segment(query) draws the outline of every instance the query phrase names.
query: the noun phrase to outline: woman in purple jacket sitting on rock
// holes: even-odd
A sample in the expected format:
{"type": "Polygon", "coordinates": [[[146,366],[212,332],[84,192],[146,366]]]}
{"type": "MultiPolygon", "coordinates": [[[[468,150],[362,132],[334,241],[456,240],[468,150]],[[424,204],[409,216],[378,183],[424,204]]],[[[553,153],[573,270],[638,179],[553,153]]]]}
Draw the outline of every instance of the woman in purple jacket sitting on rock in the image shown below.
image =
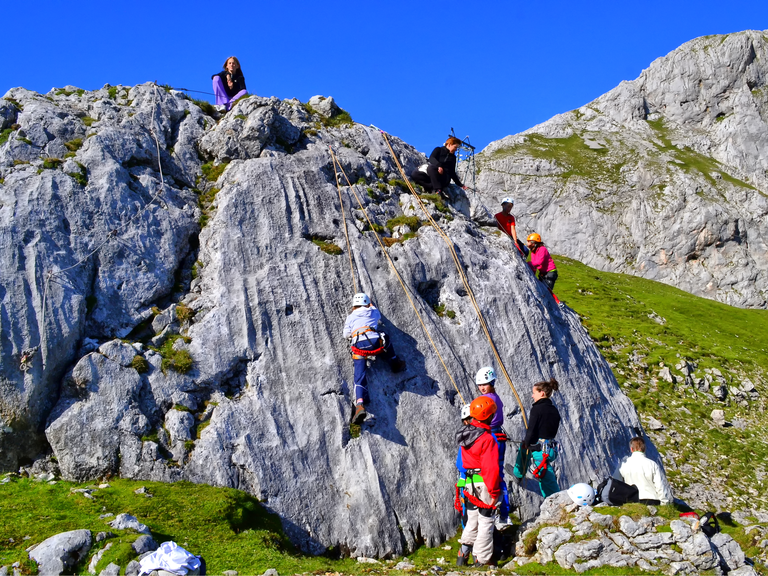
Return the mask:
{"type": "Polygon", "coordinates": [[[226,60],[223,71],[212,76],[214,92],[217,106],[225,106],[227,112],[230,110],[235,101],[247,94],[246,85],[239,61],[236,57],[232,56],[226,60]]]}

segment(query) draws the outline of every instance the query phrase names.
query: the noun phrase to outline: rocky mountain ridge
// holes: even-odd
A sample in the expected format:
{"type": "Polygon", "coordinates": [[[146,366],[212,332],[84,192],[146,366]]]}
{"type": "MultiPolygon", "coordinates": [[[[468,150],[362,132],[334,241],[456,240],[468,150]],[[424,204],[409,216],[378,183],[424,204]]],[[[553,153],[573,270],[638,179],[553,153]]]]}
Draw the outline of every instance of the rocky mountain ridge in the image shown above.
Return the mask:
{"type": "Polygon", "coordinates": [[[550,249],[602,270],[629,273],[670,284],[692,293],[737,306],[765,308],[768,297],[768,99],[768,32],[748,31],[695,39],[653,62],[636,80],[622,82],[618,87],[578,109],[557,116],[522,133],[492,143],[479,154],[477,187],[485,204],[496,207],[501,196],[514,195],[520,232],[538,231],[550,249]]]}
{"type": "MultiPolygon", "coordinates": [[[[252,96],[240,102],[218,123],[182,94],[148,84],[86,92],[70,86],[44,95],[14,88],[2,99],[3,141],[0,147],[1,333],[0,398],[2,468],[14,468],[50,448],[64,478],[87,479],[112,475],[166,481],[182,479],[248,490],[281,516],[286,533],[305,550],[317,554],[331,547],[356,556],[391,556],[424,542],[433,546],[457,530],[452,508],[455,449],[453,437],[461,402],[474,396],[473,371],[494,361],[445,243],[401,185],[394,161],[379,131],[353,123],[325,97],[309,103],[252,96]],[[371,415],[358,438],[350,433],[352,364],[340,332],[353,290],[342,219],[349,229],[357,285],[369,293],[386,316],[385,329],[409,367],[397,376],[375,363],[371,370],[371,415]],[[364,208],[385,238],[389,253],[457,383],[453,388],[361,213],[364,208]],[[346,211],[342,216],[329,145],[354,185],[341,190],[346,211]]],[[[452,190],[452,206],[425,195],[426,208],[454,243],[489,328],[528,411],[531,385],[554,376],[564,384],[555,399],[563,416],[560,484],[600,479],[625,455],[627,440],[642,429],[636,413],[572,310],[560,309],[506,242],[468,218],[470,203],[460,190],[452,190]]],[[[505,404],[509,431],[520,431],[523,421],[510,388],[504,383],[498,390],[505,404]]],[[[423,161],[423,156],[397,138],[390,140],[406,171],[423,161]]],[[[534,514],[541,499],[530,485],[516,494],[523,518],[534,514]]]]}

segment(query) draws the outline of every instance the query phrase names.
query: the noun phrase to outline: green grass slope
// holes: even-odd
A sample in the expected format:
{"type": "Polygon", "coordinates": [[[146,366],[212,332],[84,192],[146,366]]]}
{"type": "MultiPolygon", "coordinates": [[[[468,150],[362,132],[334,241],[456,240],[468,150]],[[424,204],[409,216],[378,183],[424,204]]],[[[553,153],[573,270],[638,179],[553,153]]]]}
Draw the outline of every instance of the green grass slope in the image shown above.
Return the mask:
{"type": "Polygon", "coordinates": [[[768,455],[768,415],[766,409],[768,362],[768,311],[741,309],[698,297],[669,286],[634,276],[601,272],[561,256],[555,258],[560,273],[555,293],[579,315],[583,324],[611,366],[624,391],[633,401],[643,420],[653,417],[664,425],[664,430],[648,431],[662,454],[672,486],[683,495],[693,485],[702,485],[723,495],[720,506],[732,509],[768,506],[765,466],[768,455]],[[729,389],[725,401],[718,401],[711,392],[695,384],[705,378],[718,375],[729,389]],[[710,417],[713,409],[723,409],[729,426],[717,426],[710,417]],[[696,368],[688,380],[678,367],[683,359],[696,368]],[[747,379],[755,385],[757,394],[743,394],[738,390],[747,379]],[[676,382],[665,381],[660,374],[663,367],[669,368],[676,382]]]}

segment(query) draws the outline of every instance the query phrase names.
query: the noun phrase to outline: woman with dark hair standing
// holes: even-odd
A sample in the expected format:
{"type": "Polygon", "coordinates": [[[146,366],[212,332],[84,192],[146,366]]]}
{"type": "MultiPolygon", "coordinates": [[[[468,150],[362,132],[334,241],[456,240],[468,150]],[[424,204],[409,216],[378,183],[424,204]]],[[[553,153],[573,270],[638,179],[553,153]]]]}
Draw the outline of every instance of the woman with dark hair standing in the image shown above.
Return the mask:
{"type": "Polygon", "coordinates": [[[435,148],[431,153],[428,164],[421,166],[411,173],[411,178],[418,184],[422,186],[428,191],[433,191],[439,194],[443,194],[443,189],[448,186],[451,180],[464,189],[466,189],[456,173],[456,158],[455,153],[461,144],[461,139],[451,136],[446,141],[444,146],[435,148]]]}
{"type": "Polygon", "coordinates": [[[533,403],[528,420],[528,428],[518,454],[514,468],[513,475],[520,481],[524,477],[530,461],[533,475],[540,483],[540,491],[545,498],[559,491],[556,477],[548,464],[556,459],[558,454],[558,444],[554,439],[558,431],[561,419],[559,412],[550,399],[551,394],[559,389],[559,385],[556,379],[535,383],[532,390],[533,403]]]}
{"type": "Polygon", "coordinates": [[[216,98],[216,105],[226,107],[226,111],[230,110],[234,102],[247,94],[244,77],[238,59],[232,55],[225,62],[223,71],[212,76],[214,93],[216,98]]]}

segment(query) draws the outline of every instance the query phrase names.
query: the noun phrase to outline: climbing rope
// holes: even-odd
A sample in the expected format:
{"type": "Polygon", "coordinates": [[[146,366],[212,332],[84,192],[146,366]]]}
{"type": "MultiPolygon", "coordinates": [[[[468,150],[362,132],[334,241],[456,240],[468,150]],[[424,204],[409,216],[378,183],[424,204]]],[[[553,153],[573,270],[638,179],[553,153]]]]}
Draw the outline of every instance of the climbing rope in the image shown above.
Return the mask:
{"type": "Polygon", "coordinates": [[[358,293],[357,286],[353,263],[351,246],[349,237],[344,209],[344,203],[342,197],[339,175],[336,166],[337,162],[332,149],[330,145],[328,147],[331,155],[334,159],[333,165],[334,169],[337,190],[340,202],[342,216],[342,220],[346,241],[350,267],[351,276],[353,285],[353,292],[358,293]]]}
{"type": "MultiPolygon", "coordinates": [[[[94,248],[87,254],[71,266],[54,272],[50,271],[44,274],[44,279],[40,333],[40,342],[42,362],[42,367],[45,368],[47,356],[46,322],[47,294],[51,280],[79,266],[88,260],[109,242],[141,216],[151,207],[164,191],[164,177],[160,155],[159,141],[155,129],[155,120],[158,85],[152,81],[153,90],[152,107],[152,120],[149,127],[149,131],[156,145],[160,183],[159,190],[153,195],[148,203],[132,217],[116,228],[107,233],[106,237],[94,248]]],[[[29,362],[26,368],[23,372],[29,369],[29,362]]]]}
{"type": "MultiPolygon", "coordinates": [[[[402,278],[388,253],[384,244],[381,239],[380,235],[376,232],[374,224],[370,219],[364,206],[332,148],[329,146],[330,155],[333,161],[338,168],[343,175],[357,202],[383,253],[396,276],[427,337],[459,397],[463,405],[466,403],[463,396],[460,391],[456,382],[446,364],[436,345],[402,278]]],[[[337,181],[337,187],[339,187],[338,179],[337,181]]]]}
{"type": "Polygon", "coordinates": [[[496,347],[479,306],[476,300],[452,241],[432,217],[406,175],[393,149],[386,133],[380,129],[392,156],[403,178],[420,207],[432,225],[441,236],[449,249],[465,289],[474,308],[482,329],[485,334],[495,358],[513,393],[520,407],[524,425],[527,429],[527,420],[524,407],[496,347]]]}

